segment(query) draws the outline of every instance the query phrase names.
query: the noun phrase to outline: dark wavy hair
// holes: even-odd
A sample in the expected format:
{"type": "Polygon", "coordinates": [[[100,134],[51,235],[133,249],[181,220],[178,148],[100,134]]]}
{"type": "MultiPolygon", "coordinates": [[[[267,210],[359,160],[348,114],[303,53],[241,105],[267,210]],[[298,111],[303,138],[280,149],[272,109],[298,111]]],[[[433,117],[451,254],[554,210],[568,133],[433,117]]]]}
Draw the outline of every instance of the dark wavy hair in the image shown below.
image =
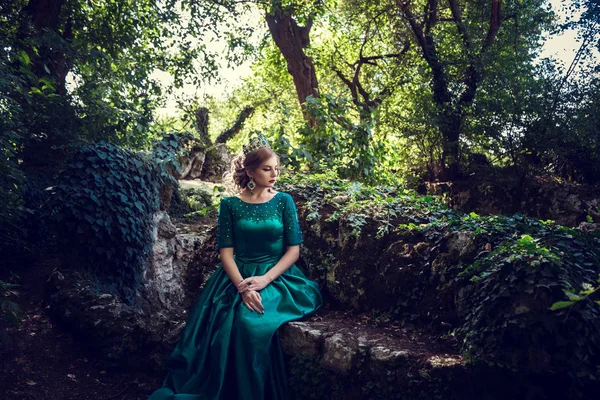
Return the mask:
{"type": "Polygon", "coordinates": [[[234,185],[240,190],[246,187],[250,179],[246,173],[249,170],[254,170],[258,168],[266,161],[273,156],[275,156],[279,162],[279,157],[271,148],[260,148],[245,155],[242,152],[232,159],[230,172],[234,185]]]}

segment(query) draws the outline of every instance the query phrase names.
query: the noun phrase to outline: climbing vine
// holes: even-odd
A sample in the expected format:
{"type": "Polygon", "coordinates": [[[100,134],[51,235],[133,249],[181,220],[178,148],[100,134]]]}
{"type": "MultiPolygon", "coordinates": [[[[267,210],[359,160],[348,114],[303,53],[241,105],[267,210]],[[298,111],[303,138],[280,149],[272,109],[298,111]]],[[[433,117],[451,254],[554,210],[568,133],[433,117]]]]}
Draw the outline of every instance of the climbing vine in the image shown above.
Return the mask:
{"type": "Polygon", "coordinates": [[[48,208],[49,217],[56,223],[59,244],[70,268],[86,268],[97,272],[99,276],[111,276],[114,290],[122,295],[130,303],[135,302],[135,290],[141,282],[141,268],[150,255],[152,243],[153,215],[159,208],[159,188],[166,183],[174,183],[172,171],[179,168],[178,151],[185,146],[190,136],[171,133],[158,143],[153,153],[134,152],[105,142],[76,148],[58,179],[58,185],[47,188],[53,193],[48,208]]]}

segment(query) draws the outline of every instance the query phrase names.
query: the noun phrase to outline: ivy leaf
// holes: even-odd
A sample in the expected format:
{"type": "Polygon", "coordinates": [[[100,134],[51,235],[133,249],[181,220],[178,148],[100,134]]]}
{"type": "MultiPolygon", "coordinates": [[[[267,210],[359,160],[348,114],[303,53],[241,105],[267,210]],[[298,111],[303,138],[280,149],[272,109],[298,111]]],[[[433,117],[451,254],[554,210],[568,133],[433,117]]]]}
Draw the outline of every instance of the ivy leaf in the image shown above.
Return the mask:
{"type": "Polygon", "coordinates": [[[96,204],[100,205],[100,202],[96,195],[94,193],[90,193],[90,197],[96,204]]]}
{"type": "Polygon", "coordinates": [[[578,293],[581,295],[586,296],[594,292],[596,290],[592,288],[593,289],[583,290],[582,290],[578,293]]]}

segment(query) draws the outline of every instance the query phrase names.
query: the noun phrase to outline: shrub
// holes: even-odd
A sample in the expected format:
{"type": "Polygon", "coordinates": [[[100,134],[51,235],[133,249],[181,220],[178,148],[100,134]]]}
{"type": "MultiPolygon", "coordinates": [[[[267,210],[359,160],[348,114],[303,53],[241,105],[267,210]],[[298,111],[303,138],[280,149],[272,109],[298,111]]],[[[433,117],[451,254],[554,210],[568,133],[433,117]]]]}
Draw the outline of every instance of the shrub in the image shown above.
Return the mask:
{"type": "Polygon", "coordinates": [[[113,277],[119,292],[132,303],[134,290],[140,283],[140,267],[146,261],[151,250],[153,221],[152,217],[159,207],[158,190],[168,174],[150,156],[130,151],[108,143],[102,143],[84,146],[76,150],[58,178],[58,184],[53,188],[51,201],[52,219],[56,222],[59,245],[71,264],[83,263],[101,275],[113,277]]]}

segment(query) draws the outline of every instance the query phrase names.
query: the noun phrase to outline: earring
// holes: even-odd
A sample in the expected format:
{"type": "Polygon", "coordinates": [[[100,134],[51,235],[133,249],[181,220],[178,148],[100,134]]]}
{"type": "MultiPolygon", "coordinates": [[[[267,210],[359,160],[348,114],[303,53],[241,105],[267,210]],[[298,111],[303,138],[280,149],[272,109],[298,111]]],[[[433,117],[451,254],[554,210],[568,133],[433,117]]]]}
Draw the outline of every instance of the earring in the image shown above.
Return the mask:
{"type": "Polygon", "coordinates": [[[253,190],[255,187],[256,186],[253,180],[253,177],[250,177],[250,180],[247,186],[250,191],[251,196],[253,194],[253,190]]]}

